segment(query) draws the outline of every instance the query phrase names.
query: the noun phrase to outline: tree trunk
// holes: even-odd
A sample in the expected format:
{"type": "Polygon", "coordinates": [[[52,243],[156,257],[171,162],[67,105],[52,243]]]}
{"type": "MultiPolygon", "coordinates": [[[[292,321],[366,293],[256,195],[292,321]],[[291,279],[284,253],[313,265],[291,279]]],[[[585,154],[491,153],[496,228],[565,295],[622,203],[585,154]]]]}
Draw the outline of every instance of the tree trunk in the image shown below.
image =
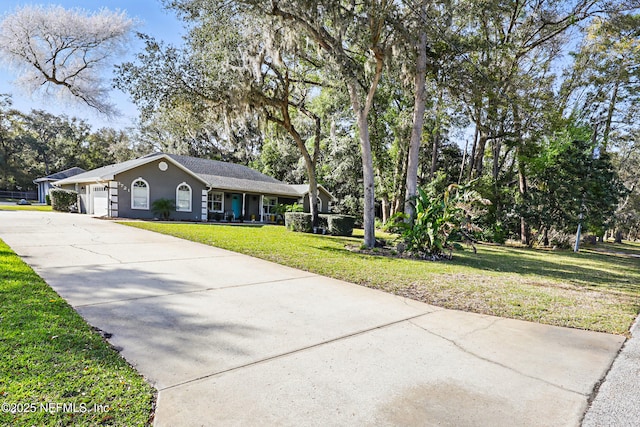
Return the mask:
{"type": "Polygon", "coordinates": [[[605,124],[605,128],[603,138],[603,143],[602,148],[605,152],[607,149],[612,120],[616,105],[617,101],[621,75],[622,71],[621,65],[618,73],[618,77],[615,81],[614,88],[609,105],[606,119],[605,124]]]}
{"type": "Polygon", "coordinates": [[[436,131],[433,137],[432,152],[431,164],[430,171],[430,180],[434,179],[437,168],[437,159],[438,159],[440,140],[439,142],[440,136],[436,125],[436,131]]]}
{"type": "Polygon", "coordinates": [[[526,218],[521,217],[520,220],[520,224],[521,242],[523,245],[530,246],[530,234],[528,225],[525,219],[526,218]]]}
{"type": "Polygon", "coordinates": [[[478,141],[475,153],[475,157],[472,159],[473,163],[472,172],[472,177],[476,178],[481,176],[483,171],[483,166],[484,154],[486,146],[488,139],[488,135],[481,129],[479,133],[478,141]]]}
{"type": "Polygon", "coordinates": [[[499,138],[494,138],[491,145],[493,158],[492,165],[492,174],[494,185],[498,181],[500,169],[500,155],[502,147],[501,148],[501,143],[499,138]]]}
{"type": "Polygon", "coordinates": [[[389,219],[390,215],[390,207],[389,198],[387,194],[385,194],[381,196],[381,202],[382,224],[386,224],[389,219]]]}
{"type": "MultiPolygon", "coordinates": [[[[363,225],[364,231],[364,246],[372,249],[375,245],[375,214],[374,173],[367,118],[365,112],[361,110],[357,112],[357,120],[361,150],[363,173],[364,199],[363,225]]],[[[357,108],[355,104],[354,110],[357,108]]]]}
{"type": "Polygon", "coordinates": [[[548,231],[548,227],[546,226],[544,226],[543,239],[543,245],[546,247],[550,246],[549,245],[548,231]]]}
{"type": "MultiPolygon", "coordinates": [[[[519,191],[523,204],[526,202],[527,198],[528,188],[524,163],[520,156],[520,149],[516,148],[516,153],[518,172],[519,187],[519,191]]],[[[530,231],[526,220],[522,214],[520,220],[521,243],[528,246],[531,244],[530,239],[530,231]]]]}
{"type": "Polygon", "coordinates": [[[465,145],[462,160],[461,159],[460,172],[459,177],[457,183],[460,185],[462,183],[462,179],[464,175],[464,172],[467,155],[468,149],[468,138],[465,142],[465,145]]]}
{"type": "Polygon", "coordinates": [[[45,149],[42,153],[43,159],[43,161],[45,165],[45,174],[46,176],[50,175],[50,170],[48,157],[45,149]]]}
{"type": "Polygon", "coordinates": [[[292,123],[289,112],[289,79],[287,74],[284,81],[284,86],[285,94],[281,100],[280,109],[282,116],[282,120],[274,118],[271,119],[288,131],[294,140],[304,159],[309,183],[309,192],[310,212],[312,216],[312,227],[318,227],[319,223],[317,204],[318,197],[317,192],[316,167],[319,149],[320,127],[320,119],[315,117],[316,126],[315,131],[315,140],[313,158],[307,148],[299,133],[292,123]]]}
{"type": "Polygon", "coordinates": [[[620,230],[616,230],[614,242],[615,243],[621,244],[622,242],[622,232],[620,230]]]}
{"type": "MultiPolygon", "coordinates": [[[[411,199],[415,197],[417,193],[417,176],[419,160],[419,151],[424,121],[425,105],[426,70],[427,64],[427,36],[426,31],[421,30],[417,46],[416,73],[414,79],[414,99],[413,124],[410,142],[407,166],[406,191],[405,198],[405,213],[408,217],[409,222],[413,222],[415,212],[411,199]]],[[[423,7],[420,13],[422,18],[426,21],[426,11],[423,7]]]]}
{"type": "Polygon", "coordinates": [[[375,180],[368,122],[368,114],[372,105],[375,92],[382,72],[383,60],[383,56],[377,56],[376,71],[368,92],[364,106],[361,106],[361,102],[358,89],[360,83],[355,79],[351,79],[347,82],[347,86],[358,127],[362,161],[363,172],[364,206],[363,218],[364,238],[364,246],[372,249],[375,245],[375,180]]]}
{"type": "Polygon", "coordinates": [[[480,114],[480,106],[476,104],[475,109],[476,117],[474,133],[474,138],[471,153],[469,159],[469,169],[467,177],[469,181],[473,178],[473,174],[475,165],[475,159],[478,145],[479,141],[480,131],[480,124],[479,120],[480,114]]]}
{"type": "MultiPolygon", "coordinates": [[[[518,158],[518,165],[519,187],[520,194],[524,203],[525,199],[526,201],[528,187],[527,186],[526,176],[525,174],[523,162],[518,158]]],[[[522,214],[520,220],[521,243],[525,245],[530,246],[531,243],[530,238],[530,231],[526,220],[522,214]]]]}
{"type": "Polygon", "coordinates": [[[404,212],[404,206],[406,190],[407,163],[408,147],[403,142],[405,138],[399,138],[398,157],[396,162],[396,166],[394,174],[394,187],[393,200],[391,208],[391,215],[401,212],[404,212]]]}

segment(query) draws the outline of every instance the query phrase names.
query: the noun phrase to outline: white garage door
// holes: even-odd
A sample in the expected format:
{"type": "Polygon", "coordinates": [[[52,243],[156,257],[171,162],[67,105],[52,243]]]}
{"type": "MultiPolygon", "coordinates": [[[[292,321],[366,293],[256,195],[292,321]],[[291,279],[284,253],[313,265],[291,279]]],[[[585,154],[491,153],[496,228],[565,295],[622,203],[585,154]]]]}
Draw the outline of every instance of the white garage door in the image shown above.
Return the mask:
{"type": "Polygon", "coordinates": [[[92,185],[91,188],[92,199],[93,209],[93,214],[97,216],[107,216],[108,212],[108,187],[103,185],[92,185]]]}

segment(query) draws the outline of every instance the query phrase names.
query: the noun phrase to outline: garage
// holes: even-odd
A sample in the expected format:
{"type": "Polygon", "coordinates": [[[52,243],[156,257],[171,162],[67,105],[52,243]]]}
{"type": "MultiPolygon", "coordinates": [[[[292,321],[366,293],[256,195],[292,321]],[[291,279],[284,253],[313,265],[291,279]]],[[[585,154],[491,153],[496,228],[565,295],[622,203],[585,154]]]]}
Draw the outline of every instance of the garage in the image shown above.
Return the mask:
{"type": "Polygon", "coordinates": [[[93,210],[93,214],[97,216],[108,216],[108,186],[102,185],[91,185],[91,198],[93,210]]]}

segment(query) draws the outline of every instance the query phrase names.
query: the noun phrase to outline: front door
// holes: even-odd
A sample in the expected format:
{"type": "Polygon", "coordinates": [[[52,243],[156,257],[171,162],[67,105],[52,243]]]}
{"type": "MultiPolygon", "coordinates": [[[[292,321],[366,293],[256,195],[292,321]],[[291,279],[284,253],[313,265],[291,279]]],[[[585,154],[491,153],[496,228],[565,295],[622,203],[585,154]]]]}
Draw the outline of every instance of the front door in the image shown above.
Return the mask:
{"type": "Polygon", "coordinates": [[[242,198],[240,194],[233,194],[232,197],[232,209],[234,214],[234,218],[236,219],[240,219],[242,212],[242,198]]]}

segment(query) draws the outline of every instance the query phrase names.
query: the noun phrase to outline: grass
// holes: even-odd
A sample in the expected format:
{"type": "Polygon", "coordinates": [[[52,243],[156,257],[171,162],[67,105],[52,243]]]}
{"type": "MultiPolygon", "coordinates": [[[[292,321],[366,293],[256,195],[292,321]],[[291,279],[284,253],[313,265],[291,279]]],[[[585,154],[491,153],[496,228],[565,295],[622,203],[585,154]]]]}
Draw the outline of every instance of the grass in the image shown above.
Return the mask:
{"type": "Polygon", "coordinates": [[[0,239],[0,406],[0,425],[77,426],[117,425],[140,426],[149,424],[153,409],[154,391],[134,369],[95,331],[0,239]]]}
{"type": "Polygon", "coordinates": [[[52,211],[52,207],[49,205],[14,205],[0,204],[0,211],[4,210],[7,211],[45,211],[49,212],[52,211]]]}
{"type": "Polygon", "coordinates": [[[628,335],[630,326],[640,310],[640,258],[631,255],[640,253],[640,244],[602,244],[575,254],[569,251],[550,251],[487,245],[479,245],[477,255],[468,250],[456,252],[452,261],[433,262],[365,255],[347,250],[345,246],[360,246],[360,235],[352,238],[324,236],[289,232],[284,227],[165,223],[153,222],[129,222],[125,224],[239,252],[296,268],[378,289],[443,307],[561,326],[628,335]]]}

